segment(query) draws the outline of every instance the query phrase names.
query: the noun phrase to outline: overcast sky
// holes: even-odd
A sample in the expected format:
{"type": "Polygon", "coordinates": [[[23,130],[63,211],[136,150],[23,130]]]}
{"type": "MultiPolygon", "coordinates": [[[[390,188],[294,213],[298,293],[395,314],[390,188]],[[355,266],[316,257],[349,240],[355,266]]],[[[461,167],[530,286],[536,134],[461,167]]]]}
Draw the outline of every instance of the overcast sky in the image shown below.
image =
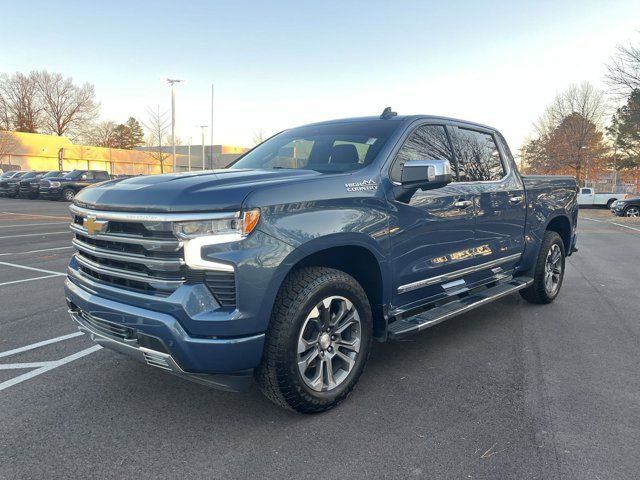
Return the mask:
{"type": "Polygon", "coordinates": [[[515,150],[531,131],[531,125],[557,93],[570,84],[587,80],[601,87],[606,64],[618,43],[640,40],[640,1],[618,0],[614,2],[566,1],[445,2],[441,1],[274,1],[270,2],[218,1],[67,1],[25,2],[3,0],[0,34],[0,73],[45,69],[73,77],[75,81],[94,83],[101,106],[101,118],[123,122],[131,115],[143,120],[147,106],[170,108],[169,88],[160,80],[165,76],[187,80],[177,87],[177,136],[200,144],[200,124],[210,124],[210,83],[215,83],[214,143],[249,145],[259,129],[266,135],[300,124],[334,118],[378,114],[389,104],[400,114],[426,113],[456,117],[492,125],[501,129],[515,150]]]}

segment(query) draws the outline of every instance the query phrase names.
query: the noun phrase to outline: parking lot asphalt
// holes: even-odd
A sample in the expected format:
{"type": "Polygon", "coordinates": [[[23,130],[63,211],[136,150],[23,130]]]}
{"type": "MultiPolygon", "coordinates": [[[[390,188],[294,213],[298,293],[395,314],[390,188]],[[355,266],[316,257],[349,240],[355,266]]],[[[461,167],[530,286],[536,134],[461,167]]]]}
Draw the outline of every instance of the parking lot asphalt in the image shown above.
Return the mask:
{"type": "Polygon", "coordinates": [[[0,478],[337,478],[636,479],[640,470],[640,290],[640,224],[613,224],[608,212],[589,210],[580,213],[578,252],[568,260],[563,289],[555,303],[543,307],[526,304],[517,293],[400,342],[374,345],[370,362],[355,392],[337,408],[325,414],[304,416],[272,406],[255,388],[247,394],[224,393],[179,379],[98,347],[75,329],[67,315],[62,288],[66,263],[71,255],[67,203],[0,198],[0,478]]]}

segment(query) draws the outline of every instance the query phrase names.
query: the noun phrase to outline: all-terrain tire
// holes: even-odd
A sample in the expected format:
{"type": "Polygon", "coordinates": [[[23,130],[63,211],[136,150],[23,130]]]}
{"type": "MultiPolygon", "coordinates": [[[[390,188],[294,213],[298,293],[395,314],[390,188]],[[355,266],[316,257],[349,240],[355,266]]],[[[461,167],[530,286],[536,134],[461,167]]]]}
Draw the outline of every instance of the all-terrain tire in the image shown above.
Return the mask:
{"type": "Polygon", "coordinates": [[[331,409],[347,397],[356,384],[365,367],[370,351],[372,336],[372,313],[368,298],[362,287],[354,278],[342,271],[323,267],[309,267],[296,270],[288,275],[280,289],[274,305],[266,337],[262,362],[255,372],[256,379],[264,394],[277,405],[303,413],[316,413],[331,409]],[[337,297],[347,299],[359,316],[359,351],[349,372],[336,387],[325,391],[316,391],[306,383],[299,369],[299,340],[315,308],[328,297],[337,297]]]}

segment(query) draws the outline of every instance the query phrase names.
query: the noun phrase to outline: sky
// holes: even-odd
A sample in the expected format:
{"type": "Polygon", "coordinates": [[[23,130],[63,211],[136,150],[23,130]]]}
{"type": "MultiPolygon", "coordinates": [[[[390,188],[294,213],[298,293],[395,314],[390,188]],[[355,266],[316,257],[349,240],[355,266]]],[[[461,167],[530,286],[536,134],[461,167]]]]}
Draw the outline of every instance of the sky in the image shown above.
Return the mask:
{"type": "Polygon", "coordinates": [[[327,119],[380,114],[389,105],[400,114],[432,114],[460,118],[490,125],[501,130],[515,151],[532,131],[532,124],[557,94],[573,83],[589,81],[602,89],[606,65],[619,43],[640,42],[640,1],[448,1],[299,1],[119,1],[30,1],[0,0],[2,16],[0,35],[0,74],[44,69],[72,77],[76,83],[92,82],[101,105],[101,119],[124,122],[130,115],[144,121],[148,107],[170,111],[170,91],[163,79],[168,77],[186,80],[176,87],[176,135],[185,143],[200,144],[200,125],[211,125],[211,84],[215,84],[213,135],[215,144],[251,146],[259,131],[266,137],[290,127],[327,119]]]}

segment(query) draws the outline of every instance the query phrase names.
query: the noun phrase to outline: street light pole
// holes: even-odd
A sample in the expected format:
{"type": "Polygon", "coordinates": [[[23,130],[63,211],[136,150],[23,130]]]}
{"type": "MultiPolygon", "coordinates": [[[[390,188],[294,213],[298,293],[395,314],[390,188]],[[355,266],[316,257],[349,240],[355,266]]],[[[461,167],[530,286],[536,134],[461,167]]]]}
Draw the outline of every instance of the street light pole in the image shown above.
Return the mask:
{"type": "Polygon", "coordinates": [[[202,138],[201,137],[202,143],[202,170],[205,170],[205,130],[207,127],[207,125],[200,125],[202,138]]]}
{"type": "Polygon", "coordinates": [[[191,170],[191,143],[192,137],[189,137],[188,140],[188,167],[189,173],[191,170]]]}
{"type": "Polygon", "coordinates": [[[171,127],[172,149],[172,157],[173,171],[175,174],[176,168],[176,156],[175,133],[175,101],[174,84],[182,82],[184,80],[175,79],[171,79],[167,78],[166,80],[169,85],[170,83],[171,99],[171,127]]]}

